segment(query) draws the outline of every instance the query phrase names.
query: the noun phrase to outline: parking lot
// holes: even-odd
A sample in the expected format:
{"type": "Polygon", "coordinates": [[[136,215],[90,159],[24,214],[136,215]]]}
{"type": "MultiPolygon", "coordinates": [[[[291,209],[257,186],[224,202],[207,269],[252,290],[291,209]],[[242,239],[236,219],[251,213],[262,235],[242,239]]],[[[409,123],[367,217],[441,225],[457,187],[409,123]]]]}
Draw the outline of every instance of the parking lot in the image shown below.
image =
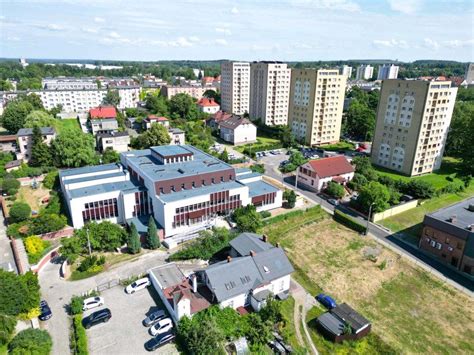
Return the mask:
{"type": "MultiPolygon", "coordinates": [[[[123,286],[116,286],[101,293],[106,305],[84,312],[84,317],[104,307],[111,309],[112,317],[108,322],[94,326],[87,330],[90,354],[144,354],[149,353],[145,350],[144,345],[151,337],[148,332],[148,328],[143,326],[142,321],[152,312],[162,307],[157,307],[157,300],[161,304],[158,296],[152,287],[137,292],[131,295],[125,293],[123,286]]],[[[155,351],[161,354],[178,354],[175,345],[170,343],[155,351]]]]}

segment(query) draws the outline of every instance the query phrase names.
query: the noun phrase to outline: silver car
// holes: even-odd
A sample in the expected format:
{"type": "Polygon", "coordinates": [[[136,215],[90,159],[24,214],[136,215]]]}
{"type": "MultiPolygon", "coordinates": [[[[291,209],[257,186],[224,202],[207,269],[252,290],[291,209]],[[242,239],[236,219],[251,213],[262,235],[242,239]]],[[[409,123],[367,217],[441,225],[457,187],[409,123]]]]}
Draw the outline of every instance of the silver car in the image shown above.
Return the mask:
{"type": "Polygon", "coordinates": [[[163,310],[158,310],[153,312],[148,316],[148,317],[143,320],[143,324],[145,327],[149,327],[161,320],[167,318],[166,312],[163,310]]]}

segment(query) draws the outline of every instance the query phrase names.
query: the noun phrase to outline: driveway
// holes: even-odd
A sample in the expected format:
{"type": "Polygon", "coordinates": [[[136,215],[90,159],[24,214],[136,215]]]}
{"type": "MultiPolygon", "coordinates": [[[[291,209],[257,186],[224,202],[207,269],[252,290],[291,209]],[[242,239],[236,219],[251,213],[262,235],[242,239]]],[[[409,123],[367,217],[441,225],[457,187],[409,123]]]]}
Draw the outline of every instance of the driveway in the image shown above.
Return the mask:
{"type": "Polygon", "coordinates": [[[3,214],[4,213],[0,212],[0,268],[4,268],[6,270],[12,270],[17,274],[17,269],[10,242],[9,238],[7,237],[6,230],[6,226],[3,214]]]}
{"type": "MultiPolygon", "coordinates": [[[[144,345],[151,337],[148,332],[149,328],[143,326],[142,321],[152,312],[163,307],[156,306],[161,304],[158,296],[152,287],[138,292],[132,295],[126,294],[123,287],[117,286],[102,292],[101,295],[105,301],[105,306],[111,310],[112,318],[108,322],[94,326],[86,331],[88,337],[90,354],[95,354],[99,355],[106,354],[147,354],[144,345]]],[[[170,343],[156,351],[161,354],[178,354],[175,345],[170,343]]],[[[84,312],[84,317],[98,310],[98,308],[84,312]]]]}
{"type": "Polygon", "coordinates": [[[53,317],[44,323],[44,328],[50,332],[53,340],[53,345],[52,354],[57,355],[69,354],[69,320],[66,311],[66,307],[73,295],[79,295],[107,282],[112,280],[128,278],[128,277],[142,273],[153,267],[164,264],[168,254],[163,251],[154,251],[143,255],[137,259],[117,266],[105,272],[90,278],[78,281],[67,281],[59,278],[60,264],[49,263],[39,274],[39,280],[41,288],[42,298],[46,300],[49,304],[53,313],[53,317]]]}

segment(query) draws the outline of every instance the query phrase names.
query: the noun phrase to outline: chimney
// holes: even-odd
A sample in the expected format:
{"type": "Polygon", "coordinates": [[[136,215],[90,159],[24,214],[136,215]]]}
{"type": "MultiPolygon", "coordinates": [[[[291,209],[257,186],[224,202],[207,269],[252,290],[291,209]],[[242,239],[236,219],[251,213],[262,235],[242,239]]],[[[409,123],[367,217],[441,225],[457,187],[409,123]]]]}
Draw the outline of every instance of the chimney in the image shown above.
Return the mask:
{"type": "Polygon", "coordinates": [[[230,256],[231,255],[227,256],[227,263],[230,263],[232,261],[232,257],[230,256]]]}
{"type": "Polygon", "coordinates": [[[267,235],[264,234],[262,237],[262,241],[264,242],[268,242],[268,238],[267,235]]]}
{"type": "Polygon", "coordinates": [[[192,281],[193,293],[196,293],[197,291],[197,279],[196,274],[193,274],[191,277],[192,281]]]}
{"type": "Polygon", "coordinates": [[[449,222],[454,223],[455,223],[457,218],[456,219],[456,215],[452,215],[449,219],[449,222]]]}
{"type": "Polygon", "coordinates": [[[252,250],[250,250],[250,256],[254,257],[256,254],[256,252],[252,250]]]}
{"type": "Polygon", "coordinates": [[[471,224],[467,226],[467,229],[470,231],[474,231],[474,224],[471,224]]]}

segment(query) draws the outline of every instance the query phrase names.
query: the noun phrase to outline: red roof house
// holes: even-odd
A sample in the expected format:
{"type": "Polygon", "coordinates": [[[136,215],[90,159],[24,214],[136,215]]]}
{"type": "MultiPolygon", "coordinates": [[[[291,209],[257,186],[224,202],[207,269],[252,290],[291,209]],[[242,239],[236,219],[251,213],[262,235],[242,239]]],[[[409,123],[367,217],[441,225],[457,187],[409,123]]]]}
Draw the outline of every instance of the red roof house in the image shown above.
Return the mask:
{"type": "Polygon", "coordinates": [[[208,98],[202,97],[197,103],[198,106],[200,111],[206,113],[213,114],[217,113],[220,109],[220,105],[212,98],[208,98]]]}
{"type": "Polygon", "coordinates": [[[146,119],[144,120],[145,126],[146,129],[150,129],[152,124],[154,123],[158,123],[166,127],[169,127],[169,122],[168,118],[161,116],[152,115],[148,115],[146,119]]]}
{"type": "Polygon", "coordinates": [[[117,115],[115,107],[111,106],[98,106],[100,107],[92,108],[90,109],[89,114],[91,119],[116,119],[116,115],[117,115]]]}

